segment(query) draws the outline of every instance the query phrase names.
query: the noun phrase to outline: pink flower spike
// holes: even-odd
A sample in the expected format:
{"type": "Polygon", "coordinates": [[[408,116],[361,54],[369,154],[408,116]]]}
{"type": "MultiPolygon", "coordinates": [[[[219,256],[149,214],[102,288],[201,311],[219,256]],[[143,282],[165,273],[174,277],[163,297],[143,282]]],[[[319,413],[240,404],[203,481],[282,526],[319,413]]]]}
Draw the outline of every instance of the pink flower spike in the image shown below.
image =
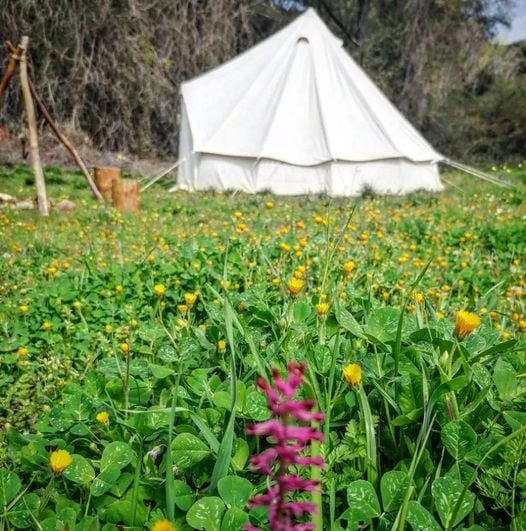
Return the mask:
{"type": "MultiPolygon", "coordinates": [[[[262,453],[251,458],[251,463],[254,469],[268,476],[270,480],[266,492],[249,500],[249,507],[264,506],[268,507],[268,523],[271,531],[309,531],[314,529],[314,524],[309,522],[295,523],[295,519],[307,513],[313,514],[317,508],[314,503],[289,499],[292,493],[311,492],[317,490],[320,482],[304,478],[296,473],[301,466],[314,466],[323,467],[323,459],[319,456],[301,455],[309,451],[312,441],[323,441],[323,434],[308,424],[323,421],[323,413],[312,411],[317,407],[313,399],[301,400],[293,400],[303,381],[305,370],[305,364],[290,363],[287,368],[287,378],[283,379],[276,368],[272,370],[273,385],[259,377],[257,384],[267,396],[267,406],[272,415],[270,420],[246,426],[246,434],[269,437],[272,447],[265,449],[262,453]],[[288,466],[294,466],[294,474],[287,474],[288,466]]],[[[249,531],[258,531],[258,528],[248,525],[243,528],[249,531]]]]}

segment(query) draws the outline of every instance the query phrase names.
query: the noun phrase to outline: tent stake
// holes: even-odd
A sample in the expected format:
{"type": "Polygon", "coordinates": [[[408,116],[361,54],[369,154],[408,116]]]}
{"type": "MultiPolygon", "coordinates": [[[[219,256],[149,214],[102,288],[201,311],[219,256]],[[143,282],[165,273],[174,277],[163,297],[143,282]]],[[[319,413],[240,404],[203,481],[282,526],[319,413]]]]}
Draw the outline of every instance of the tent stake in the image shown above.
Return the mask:
{"type": "Polygon", "coordinates": [[[27,62],[27,57],[26,53],[29,39],[27,36],[23,36],[19,46],[22,51],[20,62],[20,79],[26,112],[29,134],[29,145],[31,160],[37,191],[38,208],[41,215],[48,216],[49,214],[45,182],[39,153],[37,132],[34,108],[28,81],[27,62]]]}

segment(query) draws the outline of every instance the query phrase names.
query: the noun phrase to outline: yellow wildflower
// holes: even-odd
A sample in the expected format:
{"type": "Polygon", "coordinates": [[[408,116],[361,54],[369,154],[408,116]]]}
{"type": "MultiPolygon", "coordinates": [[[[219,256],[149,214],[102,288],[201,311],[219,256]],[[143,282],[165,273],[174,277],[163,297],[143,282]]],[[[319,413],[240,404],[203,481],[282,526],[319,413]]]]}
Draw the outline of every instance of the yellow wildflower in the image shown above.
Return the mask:
{"type": "Polygon", "coordinates": [[[109,416],[108,412],[104,411],[100,411],[96,416],[96,419],[100,424],[105,425],[105,426],[109,424],[109,416]]]}
{"type": "Polygon", "coordinates": [[[321,302],[317,304],[316,305],[316,312],[319,317],[322,317],[327,315],[329,308],[329,304],[325,302],[321,302]]]}
{"type": "Polygon", "coordinates": [[[166,290],[165,286],[162,284],[156,284],[154,287],[154,292],[156,296],[156,297],[160,298],[161,297],[165,294],[166,290]]]}
{"type": "Polygon", "coordinates": [[[221,339],[221,340],[218,341],[217,346],[218,350],[221,352],[225,352],[226,348],[226,341],[221,339]]]}
{"type": "Polygon", "coordinates": [[[110,333],[111,332],[113,328],[111,324],[106,324],[105,327],[105,331],[106,333],[110,333]]]}
{"type": "Polygon", "coordinates": [[[293,297],[297,296],[303,287],[304,283],[303,279],[299,279],[294,277],[290,279],[288,284],[289,290],[290,295],[293,297]]]}
{"type": "Polygon", "coordinates": [[[359,386],[362,381],[362,373],[360,364],[353,363],[346,366],[343,370],[343,375],[345,379],[351,386],[355,387],[359,386]]]}
{"type": "Polygon", "coordinates": [[[197,294],[195,293],[185,293],[183,297],[184,297],[185,302],[188,307],[192,307],[195,303],[197,299],[197,294]]]}
{"type": "Polygon", "coordinates": [[[21,313],[27,313],[27,312],[29,308],[27,305],[21,305],[19,308],[21,313]]]}
{"type": "Polygon", "coordinates": [[[45,321],[42,326],[43,329],[46,330],[50,330],[52,327],[52,323],[48,321],[45,321]]]}
{"type": "Polygon", "coordinates": [[[350,274],[354,269],[355,268],[355,264],[354,261],[350,260],[350,261],[345,262],[343,266],[344,271],[346,274],[350,274]]]}
{"type": "Polygon", "coordinates": [[[129,352],[129,344],[125,342],[120,345],[120,347],[121,351],[126,354],[127,353],[129,352]]]}
{"type": "Polygon", "coordinates": [[[66,450],[58,450],[51,453],[49,460],[49,465],[54,475],[58,475],[62,473],[67,468],[71,465],[72,461],[71,454],[66,450]]]}
{"type": "Polygon", "coordinates": [[[24,357],[28,355],[28,351],[27,348],[23,347],[20,347],[18,350],[18,354],[20,357],[24,357]]]}
{"type": "Polygon", "coordinates": [[[117,294],[121,294],[122,293],[124,289],[122,285],[120,284],[119,284],[115,286],[115,290],[117,294]]]}
{"type": "Polygon", "coordinates": [[[188,306],[184,304],[181,304],[177,306],[177,309],[179,313],[184,313],[188,311],[188,306]]]}
{"type": "Polygon", "coordinates": [[[175,526],[167,519],[162,519],[164,520],[159,520],[154,523],[151,528],[151,531],[175,531],[175,526]]]}
{"type": "Polygon", "coordinates": [[[480,319],[478,315],[474,313],[468,312],[463,310],[459,310],[456,315],[455,332],[458,338],[462,339],[466,337],[477,328],[480,324],[480,319]]]}

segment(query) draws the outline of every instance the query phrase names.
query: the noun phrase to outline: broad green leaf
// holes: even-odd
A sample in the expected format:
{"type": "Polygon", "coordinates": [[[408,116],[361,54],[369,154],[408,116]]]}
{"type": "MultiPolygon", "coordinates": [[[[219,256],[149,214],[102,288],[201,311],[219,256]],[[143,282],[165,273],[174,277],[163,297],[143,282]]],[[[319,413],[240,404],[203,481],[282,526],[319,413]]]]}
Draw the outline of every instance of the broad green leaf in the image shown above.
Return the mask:
{"type": "Polygon", "coordinates": [[[186,511],[191,507],[194,501],[195,496],[193,490],[184,482],[180,480],[174,480],[174,499],[175,503],[181,510],[186,511]]]}
{"type": "Polygon", "coordinates": [[[477,434],[465,421],[453,421],[448,423],[442,428],[441,435],[441,439],[444,446],[453,457],[458,460],[463,459],[467,452],[471,450],[475,446],[477,439],[477,434]]]}
{"type": "Polygon", "coordinates": [[[168,367],[166,367],[159,365],[154,364],[150,364],[149,366],[151,371],[154,378],[159,379],[163,379],[174,374],[174,370],[168,367]]]}
{"type": "Polygon", "coordinates": [[[240,508],[244,508],[251,494],[253,487],[250,481],[244,478],[233,476],[226,476],[219,480],[217,485],[219,494],[228,507],[236,506],[240,508]]]}
{"type": "Polygon", "coordinates": [[[475,501],[475,497],[473,493],[467,491],[463,499],[456,518],[452,523],[453,513],[456,505],[463,491],[463,486],[461,482],[452,478],[437,478],[432,485],[432,494],[435,505],[441,521],[444,527],[453,527],[460,523],[469,513],[472,509],[475,501]]]}
{"type": "Polygon", "coordinates": [[[231,460],[234,470],[239,471],[243,470],[247,462],[250,453],[249,446],[246,440],[241,438],[237,438],[235,442],[234,449],[234,453],[231,460]]]}
{"type": "Polygon", "coordinates": [[[267,401],[263,393],[256,391],[252,391],[254,392],[249,393],[246,399],[245,407],[248,414],[251,419],[257,421],[261,421],[266,420],[270,418],[270,413],[267,406],[267,401]]]}
{"type": "Polygon", "coordinates": [[[226,511],[222,521],[221,527],[221,531],[238,531],[243,529],[244,524],[249,523],[249,518],[248,514],[241,509],[237,507],[232,507],[226,511]]]}
{"type": "Polygon", "coordinates": [[[407,520],[411,526],[413,531],[442,531],[442,529],[430,512],[426,509],[418,502],[412,499],[408,504],[407,520]]]}
{"type": "Polygon", "coordinates": [[[21,487],[21,483],[19,477],[13,472],[9,471],[5,469],[0,469],[0,507],[3,507],[9,504],[15,497],[18,493],[21,487]]]}
{"type": "Polygon", "coordinates": [[[99,474],[92,482],[90,490],[93,496],[100,496],[112,487],[117,481],[121,473],[121,469],[128,465],[132,460],[134,456],[133,452],[129,445],[123,442],[117,441],[111,443],[104,449],[101,460],[99,474]]]}
{"type": "Polygon", "coordinates": [[[375,490],[373,486],[370,482],[363,480],[356,480],[350,484],[347,490],[347,501],[349,506],[357,517],[357,521],[370,521],[371,519],[380,515],[380,504],[375,490]]]}
{"type": "Polygon", "coordinates": [[[493,381],[501,398],[505,400],[511,400],[517,395],[518,383],[516,371],[510,363],[500,358],[499,358],[495,364],[493,375],[493,381]]]}
{"type": "Polygon", "coordinates": [[[352,314],[343,308],[339,302],[335,306],[335,316],[339,324],[345,329],[353,335],[360,338],[365,339],[366,337],[361,326],[352,315],[352,314]]]}
{"type": "Polygon", "coordinates": [[[194,435],[189,433],[182,433],[175,438],[172,443],[172,452],[174,463],[181,469],[185,470],[193,466],[202,460],[210,454],[210,449],[203,441],[194,435]]]}
{"type": "Polygon", "coordinates": [[[34,520],[37,516],[40,503],[39,497],[33,492],[22,497],[8,512],[8,517],[10,524],[19,529],[29,529],[33,528],[34,520]]]}
{"type": "Polygon", "coordinates": [[[366,330],[367,335],[377,342],[384,343],[394,341],[396,337],[400,315],[400,310],[393,308],[378,308],[369,313],[366,330]]]}
{"type": "Polygon", "coordinates": [[[385,473],[381,478],[380,487],[383,506],[385,512],[387,512],[398,509],[402,502],[406,491],[409,486],[409,478],[407,472],[393,470],[385,473]]]}
{"type": "Polygon", "coordinates": [[[225,505],[219,497],[203,497],[192,506],[187,513],[186,518],[189,525],[195,529],[207,531],[220,531],[222,517],[225,510],[225,505]]]}
{"type": "Polygon", "coordinates": [[[77,454],[72,454],[72,463],[63,473],[64,477],[76,483],[83,484],[89,484],[95,477],[95,471],[89,461],[82,456],[77,454]]]}
{"type": "Polygon", "coordinates": [[[309,305],[303,302],[295,302],[294,304],[293,311],[294,321],[298,323],[303,322],[309,317],[313,310],[312,306],[309,305]]]}

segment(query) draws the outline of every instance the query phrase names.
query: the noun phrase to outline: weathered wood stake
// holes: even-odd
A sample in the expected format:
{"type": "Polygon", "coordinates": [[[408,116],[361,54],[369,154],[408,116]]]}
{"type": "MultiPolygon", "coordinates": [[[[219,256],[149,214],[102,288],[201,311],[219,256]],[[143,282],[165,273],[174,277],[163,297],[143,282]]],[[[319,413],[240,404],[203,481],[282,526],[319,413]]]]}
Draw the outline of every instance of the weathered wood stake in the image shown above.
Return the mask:
{"type": "Polygon", "coordinates": [[[0,96],[2,95],[14,74],[17,65],[21,58],[22,52],[20,45],[16,48],[8,41],[5,45],[10,54],[10,59],[7,68],[3,77],[0,83],[0,96]]]}
{"type": "Polygon", "coordinates": [[[41,215],[48,217],[49,213],[45,183],[39,152],[37,131],[34,107],[28,80],[27,61],[27,50],[29,38],[23,35],[20,46],[22,52],[20,62],[20,79],[26,112],[29,134],[29,145],[32,168],[34,174],[37,191],[38,207],[41,215]]]}
{"type": "Polygon", "coordinates": [[[86,179],[93,193],[98,200],[102,201],[103,197],[92,178],[88,170],[77,151],[71,142],[59,131],[58,127],[53,120],[39,96],[30,78],[28,78],[29,86],[32,95],[39,109],[59,141],[60,141],[73,157],[78,166],[86,179]]]}

